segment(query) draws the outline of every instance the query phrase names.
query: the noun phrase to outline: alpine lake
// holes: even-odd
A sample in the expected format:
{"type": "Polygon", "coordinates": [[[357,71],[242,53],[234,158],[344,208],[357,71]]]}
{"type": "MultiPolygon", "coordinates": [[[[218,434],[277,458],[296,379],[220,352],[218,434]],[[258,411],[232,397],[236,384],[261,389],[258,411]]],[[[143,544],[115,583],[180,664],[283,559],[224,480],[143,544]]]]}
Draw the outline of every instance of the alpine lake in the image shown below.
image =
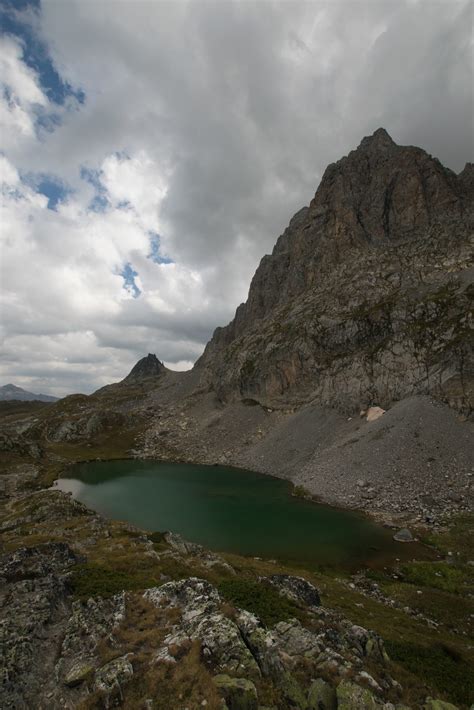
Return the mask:
{"type": "Polygon", "coordinates": [[[404,544],[393,540],[393,531],[375,523],[363,514],[325,505],[293,495],[293,485],[288,481],[245,470],[222,466],[194,465],[145,460],[114,460],[76,464],[55,482],[55,486],[105,517],[129,522],[148,531],[171,531],[214,551],[273,559],[309,568],[315,567],[355,569],[364,565],[378,567],[395,558],[406,559],[421,553],[418,543],[404,544]]]}

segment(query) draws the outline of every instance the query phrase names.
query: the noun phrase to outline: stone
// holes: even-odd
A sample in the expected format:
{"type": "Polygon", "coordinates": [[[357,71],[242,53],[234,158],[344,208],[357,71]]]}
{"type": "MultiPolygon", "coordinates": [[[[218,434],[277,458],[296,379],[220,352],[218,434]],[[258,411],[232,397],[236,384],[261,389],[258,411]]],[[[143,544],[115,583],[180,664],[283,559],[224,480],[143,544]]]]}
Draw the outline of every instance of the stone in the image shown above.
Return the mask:
{"type": "Polygon", "coordinates": [[[376,406],[372,406],[374,407],[369,407],[366,414],[366,420],[367,422],[371,422],[375,421],[385,414],[385,410],[380,407],[376,406]]]}
{"type": "Polygon", "coordinates": [[[94,672],[94,665],[87,661],[83,660],[79,660],[73,664],[69,671],[66,674],[64,678],[64,684],[69,687],[73,687],[87,680],[94,672]]]}
{"type": "Polygon", "coordinates": [[[306,710],[307,706],[307,699],[305,693],[296,679],[288,672],[284,672],[278,682],[278,686],[290,708],[296,708],[299,710],[306,710]]]}
{"type": "Polygon", "coordinates": [[[457,706],[445,701],[437,699],[428,698],[424,706],[423,705],[423,710],[458,710],[457,706]]]}
{"type": "Polygon", "coordinates": [[[370,690],[361,687],[349,681],[342,680],[336,688],[337,702],[337,706],[338,710],[375,710],[377,705],[373,695],[370,690]]]}
{"type": "Polygon", "coordinates": [[[302,577],[281,574],[278,574],[267,577],[262,577],[260,581],[277,589],[280,595],[285,597],[292,601],[311,607],[319,607],[321,603],[319,592],[312,584],[302,577]]]}
{"type": "Polygon", "coordinates": [[[156,660],[170,661],[172,657],[170,647],[179,646],[190,640],[200,640],[202,656],[208,661],[212,662],[217,669],[223,672],[244,672],[251,676],[260,676],[260,670],[256,661],[243,639],[237,624],[220,611],[222,601],[215,587],[205,580],[193,577],[187,579],[167,583],[159,587],[149,589],[144,593],[144,597],[159,607],[164,603],[171,607],[178,607],[183,611],[179,621],[164,639],[161,648],[157,649],[156,660]]]}
{"type": "Polygon", "coordinates": [[[132,665],[125,655],[115,659],[106,664],[96,671],[95,678],[95,686],[97,690],[109,694],[113,693],[117,691],[121,694],[121,687],[133,677],[133,669],[132,665]]]}
{"type": "Polygon", "coordinates": [[[328,683],[321,678],[319,678],[311,684],[308,695],[308,710],[336,710],[337,704],[336,690],[328,683]]]}
{"type": "Polygon", "coordinates": [[[393,539],[398,542],[402,542],[404,543],[409,542],[413,542],[414,540],[413,536],[410,530],[406,528],[403,528],[399,530],[393,535],[393,539]]]}
{"type": "Polygon", "coordinates": [[[253,682],[245,678],[235,678],[225,674],[219,674],[212,679],[219,692],[223,697],[226,703],[228,710],[258,710],[258,704],[257,691],[253,682]]]}

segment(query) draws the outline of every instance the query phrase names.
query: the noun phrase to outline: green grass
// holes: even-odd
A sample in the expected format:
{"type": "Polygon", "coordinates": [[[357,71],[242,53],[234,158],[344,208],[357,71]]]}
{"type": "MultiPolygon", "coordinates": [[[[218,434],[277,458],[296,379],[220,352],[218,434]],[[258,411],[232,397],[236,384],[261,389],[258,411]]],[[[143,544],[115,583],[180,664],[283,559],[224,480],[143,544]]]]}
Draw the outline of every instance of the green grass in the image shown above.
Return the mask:
{"type": "Polygon", "coordinates": [[[116,569],[112,569],[95,564],[86,564],[75,566],[71,579],[74,595],[81,600],[86,600],[91,597],[100,596],[106,598],[110,597],[124,590],[130,591],[152,587],[161,584],[159,575],[154,575],[145,569],[132,569],[128,572],[116,569]]]}
{"type": "Polygon", "coordinates": [[[400,570],[403,580],[408,583],[422,587],[429,587],[438,589],[455,594],[462,594],[468,592],[470,587],[472,592],[474,580],[473,570],[467,566],[455,565],[448,564],[444,562],[414,562],[401,565],[400,570]]]}
{"type": "Polygon", "coordinates": [[[293,617],[302,618],[303,614],[300,608],[290,601],[280,596],[277,591],[266,585],[256,581],[245,579],[230,579],[221,581],[218,585],[218,590],[222,597],[236,606],[256,614],[266,626],[270,626],[293,617]]]}
{"type": "Polygon", "coordinates": [[[441,643],[427,647],[409,642],[400,642],[389,640],[384,643],[391,659],[395,662],[424,681],[440,693],[449,697],[452,702],[468,705],[474,700],[474,676],[471,665],[455,650],[448,646],[441,643]]]}

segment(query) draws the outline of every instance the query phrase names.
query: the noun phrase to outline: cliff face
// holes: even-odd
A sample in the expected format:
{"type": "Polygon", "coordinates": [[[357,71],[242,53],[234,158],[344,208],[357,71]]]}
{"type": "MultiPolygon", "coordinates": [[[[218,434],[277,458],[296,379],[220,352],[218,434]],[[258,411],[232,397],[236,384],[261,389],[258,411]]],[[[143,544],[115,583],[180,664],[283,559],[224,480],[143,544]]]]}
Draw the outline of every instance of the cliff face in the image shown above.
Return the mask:
{"type": "Polygon", "coordinates": [[[472,241],[474,217],[474,168],[470,164],[457,176],[420,148],[397,146],[381,128],[347,156],[327,168],[312,203],[298,212],[276,244],[271,256],[264,256],[252,281],[247,302],[238,307],[234,320],[226,327],[217,329],[196,367],[204,384],[213,388],[222,400],[252,399],[271,406],[294,404],[312,400],[350,411],[376,402],[383,406],[415,393],[431,393],[468,412],[472,406],[472,293],[472,241]]]}

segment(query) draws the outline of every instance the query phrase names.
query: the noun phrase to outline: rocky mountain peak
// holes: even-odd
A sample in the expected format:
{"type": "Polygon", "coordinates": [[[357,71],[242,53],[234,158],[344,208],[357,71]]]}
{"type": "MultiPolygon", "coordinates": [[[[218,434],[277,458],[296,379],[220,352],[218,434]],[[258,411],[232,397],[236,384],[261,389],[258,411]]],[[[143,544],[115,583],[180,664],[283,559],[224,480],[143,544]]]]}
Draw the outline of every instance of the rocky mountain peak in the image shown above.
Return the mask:
{"type": "Polygon", "coordinates": [[[138,361],[124,380],[123,382],[135,381],[151,377],[156,377],[162,375],[166,370],[166,368],[162,362],[153,354],[149,353],[148,355],[138,361]]]}
{"type": "Polygon", "coordinates": [[[284,400],[319,397],[321,402],[350,409],[376,402],[388,407],[393,400],[417,392],[455,392],[459,401],[468,402],[466,368],[471,356],[464,347],[456,351],[456,343],[464,342],[465,315],[468,311],[470,248],[474,219],[474,183],[472,167],[468,164],[459,177],[419,147],[397,145],[382,127],[362,140],[358,148],[327,168],[310,205],[297,212],[269,255],[263,257],[251,283],[247,302],[238,307],[234,320],[225,328],[218,328],[198,364],[221,396],[240,396],[273,404],[278,396],[284,400]]]}
{"type": "Polygon", "coordinates": [[[359,150],[369,150],[373,151],[378,150],[389,150],[395,148],[396,144],[386,130],[382,127],[379,127],[372,135],[363,138],[359,146],[359,150]]]}

